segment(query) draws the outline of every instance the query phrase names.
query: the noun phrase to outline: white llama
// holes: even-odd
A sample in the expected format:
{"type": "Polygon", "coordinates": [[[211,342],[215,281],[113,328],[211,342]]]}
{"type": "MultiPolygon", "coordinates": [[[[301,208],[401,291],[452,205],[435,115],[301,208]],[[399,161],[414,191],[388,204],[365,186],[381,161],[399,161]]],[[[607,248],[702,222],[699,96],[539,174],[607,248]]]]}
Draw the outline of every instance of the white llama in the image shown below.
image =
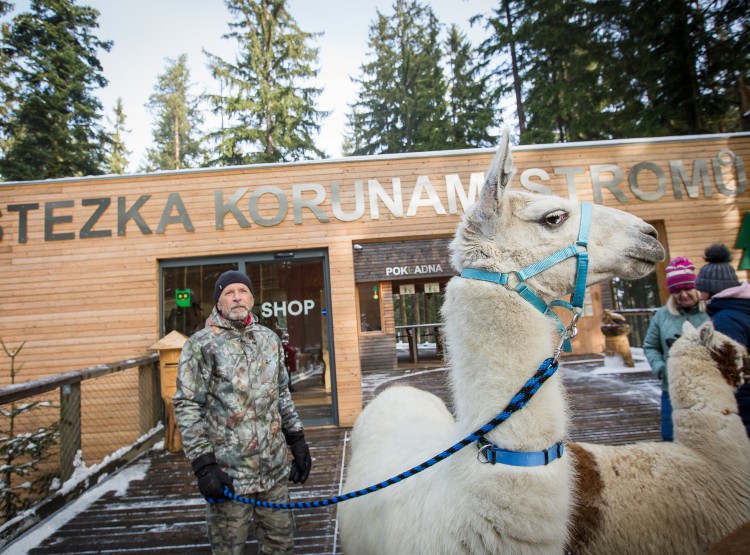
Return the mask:
{"type": "MultiPolygon", "coordinates": [[[[383,481],[430,458],[495,418],[559,344],[554,322],[512,289],[520,279],[513,273],[509,287],[486,281],[456,277],[449,282],[442,311],[445,341],[456,413],[456,420],[437,396],[409,387],[392,387],[383,392],[366,407],[353,426],[345,492],[349,492],[383,481]]],[[[488,464],[474,444],[419,474],[380,491],[341,504],[339,512],[343,551],[352,554],[473,554],[486,553],[561,554],[566,543],[572,502],[572,479],[570,457],[566,455],[545,465],[529,467],[488,464]]],[[[507,190],[513,172],[507,129],[477,202],[466,213],[451,246],[455,270],[475,269],[490,272],[515,272],[577,241],[582,208],[576,203],[559,197],[507,190]]],[[[629,280],[649,273],[665,254],[652,227],[633,215],[596,205],[591,213],[588,284],[617,275],[629,280]]],[[[552,376],[521,411],[484,436],[489,442],[506,450],[542,452],[564,439],[567,419],[563,387],[557,376],[552,376]]],[[[577,262],[570,258],[524,281],[545,304],[573,290],[577,262]]]]}
{"type": "Polygon", "coordinates": [[[623,446],[608,446],[580,443],[569,446],[575,455],[579,484],[578,491],[579,505],[575,511],[570,552],[577,554],[600,554],[679,555],[702,554],[740,525],[750,520],[750,441],[737,411],[734,388],[742,383],[743,375],[750,375],[750,366],[742,346],[714,330],[710,321],[696,330],[688,321],[680,337],[671,348],[668,366],[675,435],[674,443],[646,442],[623,446]]]}

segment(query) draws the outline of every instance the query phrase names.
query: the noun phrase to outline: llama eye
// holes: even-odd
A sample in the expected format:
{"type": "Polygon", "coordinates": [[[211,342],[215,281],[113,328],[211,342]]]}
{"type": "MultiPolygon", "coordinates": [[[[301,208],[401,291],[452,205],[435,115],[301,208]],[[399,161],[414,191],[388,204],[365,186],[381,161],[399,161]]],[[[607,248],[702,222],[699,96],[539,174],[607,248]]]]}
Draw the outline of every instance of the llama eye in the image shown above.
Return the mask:
{"type": "Polygon", "coordinates": [[[557,226],[563,223],[568,218],[568,214],[560,209],[549,214],[544,217],[544,221],[547,225],[552,226],[557,226]]]}

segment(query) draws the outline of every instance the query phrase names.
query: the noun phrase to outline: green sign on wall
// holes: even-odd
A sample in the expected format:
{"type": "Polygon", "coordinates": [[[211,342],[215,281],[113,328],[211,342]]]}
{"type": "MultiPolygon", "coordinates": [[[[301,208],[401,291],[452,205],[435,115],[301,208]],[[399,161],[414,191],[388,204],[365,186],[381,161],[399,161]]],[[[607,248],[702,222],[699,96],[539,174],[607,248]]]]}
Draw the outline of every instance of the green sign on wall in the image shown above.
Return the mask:
{"type": "Polygon", "coordinates": [[[750,212],[744,214],[743,221],[738,234],[735,248],[739,248],[744,249],[740,261],[738,269],[741,270],[750,270],[750,212]]]}

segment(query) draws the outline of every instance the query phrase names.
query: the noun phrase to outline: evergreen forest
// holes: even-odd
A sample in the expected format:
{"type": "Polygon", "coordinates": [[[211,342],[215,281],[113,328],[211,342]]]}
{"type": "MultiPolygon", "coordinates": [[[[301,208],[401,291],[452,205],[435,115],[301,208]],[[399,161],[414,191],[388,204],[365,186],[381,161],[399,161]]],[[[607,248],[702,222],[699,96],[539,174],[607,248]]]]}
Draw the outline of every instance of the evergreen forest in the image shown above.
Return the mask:
{"type": "MultiPolygon", "coordinates": [[[[427,0],[394,0],[387,11],[374,8],[366,41],[367,55],[351,78],[358,92],[347,106],[347,124],[340,143],[344,155],[372,155],[494,146],[500,126],[511,125],[522,144],[533,144],[750,131],[750,2],[743,0],[499,0],[491,12],[470,14],[469,24],[484,29],[486,40],[472,45],[464,29],[441,22],[427,0]]],[[[18,11],[13,0],[0,0],[0,180],[21,181],[127,172],[129,168],[145,171],[319,159],[328,156],[316,143],[316,136],[329,113],[319,107],[318,100],[327,83],[320,81],[319,34],[301,28],[288,0],[225,0],[227,31],[223,39],[234,43],[236,55],[230,60],[203,50],[218,93],[200,93],[186,55],[167,60],[146,106],[152,118],[151,142],[143,161],[129,160],[127,115],[120,100],[111,114],[105,114],[98,92],[108,84],[99,57],[119,46],[99,32],[97,2],[81,0],[30,0],[25,11],[18,11]]],[[[459,9],[472,10],[470,1],[459,9]]]]}

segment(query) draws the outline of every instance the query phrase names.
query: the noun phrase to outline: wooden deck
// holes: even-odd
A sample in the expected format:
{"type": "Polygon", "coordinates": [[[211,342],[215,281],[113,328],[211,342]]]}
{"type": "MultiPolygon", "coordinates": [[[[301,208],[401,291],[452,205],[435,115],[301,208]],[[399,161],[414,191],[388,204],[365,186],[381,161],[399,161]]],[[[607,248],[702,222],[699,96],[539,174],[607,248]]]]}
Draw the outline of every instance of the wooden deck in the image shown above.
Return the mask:
{"type": "MultiPolygon", "coordinates": [[[[120,554],[209,555],[210,550],[206,542],[203,501],[198,495],[189,463],[182,454],[171,454],[163,450],[152,450],[123,470],[139,477],[127,481],[124,491],[109,491],[76,515],[74,503],[53,518],[70,518],[28,553],[32,555],[53,554],[120,554]]],[[[659,440],[659,391],[657,382],[648,372],[596,375],[591,371],[601,365],[601,359],[591,357],[591,363],[581,359],[566,361],[561,368],[569,393],[572,410],[572,440],[619,444],[642,440],[659,440]]],[[[340,493],[347,445],[348,429],[320,428],[306,431],[314,462],[313,471],[304,487],[291,486],[292,501],[300,501],[332,497],[340,493]]],[[[341,554],[336,520],[337,506],[325,508],[295,511],[296,529],[295,552],[309,554],[341,554]]],[[[446,371],[427,364],[402,367],[396,372],[368,373],[363,379],[363,395],[366,403],[385,387],[395,382],[413,385],[432,392],[447,400],[446,371]]],[[[249,540],[245,554],[256,554],[257,543],[249,540]]],[[[44,534],[43,525],[29,534],[44,534]]]]}

